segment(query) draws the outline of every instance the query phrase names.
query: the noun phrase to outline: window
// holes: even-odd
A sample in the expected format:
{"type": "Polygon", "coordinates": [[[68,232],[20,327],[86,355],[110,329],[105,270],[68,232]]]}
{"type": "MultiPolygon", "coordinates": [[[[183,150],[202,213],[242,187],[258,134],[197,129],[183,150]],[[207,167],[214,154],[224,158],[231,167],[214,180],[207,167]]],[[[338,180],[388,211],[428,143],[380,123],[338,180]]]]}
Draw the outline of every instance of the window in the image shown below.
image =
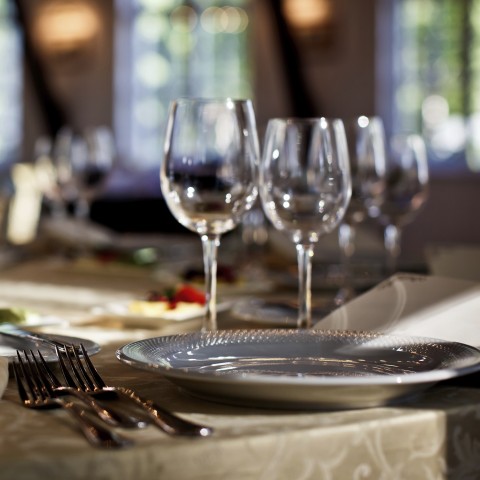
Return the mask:
{"type": "Polygon", "coordinates": [[[22,88],[21,47],[19,33],[13,19],[13,14],[11,2],[4,0],[0,0],[0,56],[2,60],[2,67],[0,71],[0,123],[1,127],[0,132],[0,166],[11,163],[16,160],[21,139],[22,101],[22,88]]]}
{"type": "Polygon", "coordinates": [[[432,171],[480,171],[480,0],[402,0],[394,3],[393,18],[394,31],[393,40],[393,56],[394,102],[393,129],[397,131],[413,131],[422,132],[429,147],[432,171]]]}
{"type": "Polygon", "coordinates": [[[119,147],[132,165],[141,170],[158,169],[161,156],[163,140],[162,136],[170,101],[179,96],[214,96],[251,97],[252,93],[248,48],[249,18],[244,0],[231,0],[227,2],[216,2],[201,0],[185,2],[174,0],[117,0],[117,5],[116,106],[116,128],[119,147]]]}

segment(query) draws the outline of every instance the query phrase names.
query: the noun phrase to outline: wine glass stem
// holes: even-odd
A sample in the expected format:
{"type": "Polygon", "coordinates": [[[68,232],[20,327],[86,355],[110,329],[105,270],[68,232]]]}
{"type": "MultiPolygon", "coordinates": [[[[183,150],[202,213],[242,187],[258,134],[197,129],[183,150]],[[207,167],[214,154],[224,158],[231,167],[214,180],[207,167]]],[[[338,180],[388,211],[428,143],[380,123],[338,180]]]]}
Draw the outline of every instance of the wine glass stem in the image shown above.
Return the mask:
{"type": "Polygon", "coordinates": [[[356,232],[354,227],[350,224],[346,223],[342,223],[339,228],[339,243],[341,254],[341,258],[343,282],[343,288],[346,294],[350,295],[353,291],[351,269],[351,257],[353,256],[355,249],[355,236],[356,232]]]}
{"type": "Polygon", "coordinates": [[[216,297],[217,275],[217,256],[220,239],[218,235],[201,235],[203,253],[205,277],[206,303],[206,311],[202,327],[202,331],[217,331],[216,308],[216,297]]]}
{"type": "Polygon", "coordinates": [[[75,218],[79,219],[80,220],[86,220],[89,218],[90,214],[90,205],[89,201],[84,198],[80,197],[77,200],[75,207],[75,218]]]}
{"type": "Polygon", "coordinates": [[[388,276],[393,275],[396,271],[397,265],[397,261],[400,254],[401,230],[398,226],[392,224],[385,227],[384,238],[384,242],[387,255],[386,267],[388,276]]]}
{"type": "Polygon", "coordinates": [[[56,200],[53,201],[49,203],[50,207],[51,216],[54,218],[58,219],[62,219],[66,218],[67,214],[67,210],[63,202],[56,200]]]}
{"type": "Polygon", "coordinates": [[[312,323],[311,312],[311,259],[313,255],[313,245],[308,245],[296,244],[299,274],[299,308],[297,324],[297,328],[310,328],[312,323]]]}

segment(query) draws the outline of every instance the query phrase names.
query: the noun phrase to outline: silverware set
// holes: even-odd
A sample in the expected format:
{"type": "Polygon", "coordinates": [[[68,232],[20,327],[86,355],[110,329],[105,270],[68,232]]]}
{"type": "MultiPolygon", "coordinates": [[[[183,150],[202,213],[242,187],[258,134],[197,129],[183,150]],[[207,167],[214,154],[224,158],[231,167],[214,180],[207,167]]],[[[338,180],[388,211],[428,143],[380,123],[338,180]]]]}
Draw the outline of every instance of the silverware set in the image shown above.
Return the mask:
{"type": "Polygon", "coordinates": [[[150,400],[143,399],[132,390],[126,387],[107,386],[92,362],[84,346],[81,344],[77,346],[59,345],[55,346],[64,383],[56,376],[40,352],[17,350],[17,361],[13,362],[13,369],[20,397],[25,407],[37,409],[63,408],[74,417],[87,440],[96,447],[109,448],[121,448],[131,446],[134,441],[118,432],[115,428],[143,428],[152,424],[168,434],[198,437],[205,437],[212,434],[212,429],[186,420],[172,413],[150,400]]]}

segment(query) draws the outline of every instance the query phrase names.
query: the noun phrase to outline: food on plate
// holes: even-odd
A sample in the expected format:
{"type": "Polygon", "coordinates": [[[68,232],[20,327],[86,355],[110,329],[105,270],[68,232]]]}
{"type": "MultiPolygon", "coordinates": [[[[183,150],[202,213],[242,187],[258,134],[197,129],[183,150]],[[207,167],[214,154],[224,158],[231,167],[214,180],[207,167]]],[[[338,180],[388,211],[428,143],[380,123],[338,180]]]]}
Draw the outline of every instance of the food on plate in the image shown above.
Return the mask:
{"type": "Polygon", "coordinates": [[[174,288],[161,291],[152,291],[148,292],[144,299],[134,300],[129,304],[129,312],[147,316],[159,316],[164,313],[172,310],[186,312],[202,311],[206,302],[206,298],[204,292],[190,285],[183,284],[174,288]]]}
{"type": "Polygon", "coordinates": [[[0,323],[7,323],[20,324],[26,322],[29,313],[26,309],[15,307],[0,307],[0,323]]]}
{"type": "Polygon", "coordinates": [[[105,265],[115,263],[141,267],[142,266],[151,266],[155,264],[157,260],[156,251],[152,248],[146,247],[130,251],[120,251],[109,248],[99,249],[91,256],[99,263],[105,265]]]}

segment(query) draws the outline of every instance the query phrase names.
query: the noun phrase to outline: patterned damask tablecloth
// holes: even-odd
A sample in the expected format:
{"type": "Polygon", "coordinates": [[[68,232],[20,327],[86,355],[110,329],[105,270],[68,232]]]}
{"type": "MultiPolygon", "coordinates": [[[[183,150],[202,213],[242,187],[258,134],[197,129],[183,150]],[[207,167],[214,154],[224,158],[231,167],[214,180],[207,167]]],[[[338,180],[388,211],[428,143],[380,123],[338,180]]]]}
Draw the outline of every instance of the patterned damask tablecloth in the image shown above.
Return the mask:
{"type": "Polygon", "coordinates": [[[21,407],[12,380],[0,404],[0,479],[86,479],[215,479],[366,479],[455,479],[480,478],[480,390],[464,388],[440,386],[433,388],[418,401],[394,407],[332,412],[307,412],[267,410],[229,406],[193,398],[165,380],[149,372],[133,369],[114,358],[115,347],[109,346],[93,358],[101,373],[113,383],[131,386],[144,396],[151,398],[184,416],[216,428],[213,437],[200,439],[172,438],[151,426],[143,430],[122,430],[135,441],[135,447],[119,451],[104,451],[90,447],[63,411],[37,412],[21,407]]]}
{"type": "MultiPolygon", "coordinates": [[[[416,401],[395,406],[362,410],[320,412],[304,411],[283,411],[230,406],[194,398],[154,373],[135,369],[118,361],[114,355],[116,348],[134,339],[165,334],[165,330],[151,331],[130,330],[104,336],[110,339],[93,359],[100,371],[109,383],[133,387],[143,396],[150,398],[188,418],[214,427],[216,433],[208,439],[172,438],[152,426],[142,430],[121,432],[135,440],[134,447],[119,451],[98,450],[90,447],[67,414],[59,410],[44,412],[32,411],[21,407],[12,378],[0,403],[0,479],[133,479],[137,480],[166,479],[190,480],[251,479],[315,479],[386,479],[480,479],[480,389],[442,385],[432,388],[416,401]]],[[[4,282],[25,281],[26,276],[4,275],[4,282]]],[[[99,329],[88,326],[83,332],[86,339],[99,333],[99,329]]],[[[52,312],[67,312],[66,305],[51,304],[52,312]]],[[[37,285],[45,295],[48,284],[38,278],[37,285]]],[[[78,335],[82,327],[65,329],[61,332],[78,335]]],[[[34,287],[30,294],[38,302],[34,287]]]]}

